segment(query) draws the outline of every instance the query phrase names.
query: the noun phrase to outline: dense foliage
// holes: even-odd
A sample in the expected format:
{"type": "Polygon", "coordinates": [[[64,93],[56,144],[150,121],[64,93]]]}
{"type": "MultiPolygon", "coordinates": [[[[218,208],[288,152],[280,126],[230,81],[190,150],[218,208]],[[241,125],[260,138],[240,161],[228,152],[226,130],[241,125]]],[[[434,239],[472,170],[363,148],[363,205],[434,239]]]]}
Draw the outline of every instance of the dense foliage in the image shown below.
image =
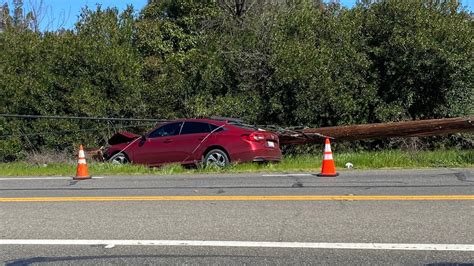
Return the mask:
{"type": "MultiPolygon", "coordinates": [[[[349,10],[337,4],[319,1],[181,0],[151,0],[139,13],[130,7],[123,11],[112,8],[83,9],[74,29],[39,32],[33,15],[22,12],[22,1],[17,0],[14,7],[3,6],[3,30],[0,37],[0,113],[77,116],[174,118],[218,115],[244,118],[252,123],[265,124],[323,126],[459,116],[474,113],[474,19],[456,0],[364,0],[349,10]]],[[[89,146],[98,146],[120,125],[94,121],[0,119],[0,160],[15,160],[25,151],[45,148],[63,150],[81,142],[89,146]]]]}

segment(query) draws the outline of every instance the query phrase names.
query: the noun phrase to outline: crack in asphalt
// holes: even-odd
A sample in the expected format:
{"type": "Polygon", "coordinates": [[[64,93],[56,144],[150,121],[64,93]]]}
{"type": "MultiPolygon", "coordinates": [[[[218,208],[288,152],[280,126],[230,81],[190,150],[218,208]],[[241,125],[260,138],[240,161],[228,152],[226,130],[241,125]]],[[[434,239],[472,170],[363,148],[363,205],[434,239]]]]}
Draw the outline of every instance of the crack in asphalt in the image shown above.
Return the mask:
{"type": "Polygon", "coordinates": [[[295,183],[292,184],[291,188],[299,188],[303,187],[303,183],[301,182],[300,178],[296,176],[291,176],[291,175],[289,176],[295,180],[295,183]]]}
{"type": "Polygon", "coordinates": [[[467,179],[473,177],[467,172],[463,172],[459,171],[456,169],[449,169],[453,171],[452,175],[454,175],[457,179],[458,180],[462,182],[474,182],[474,180],[469,180],[467,179]]]}
{"type": "Polygon", "coordinates": [[[74,186],[75,185],[80,181],[76,180],[72,180],[71,182],[70,180],[68,186],[74,186]]]}
{"type": "Polygon", "coordinates": [[[457,177],[458,180],[463,182],[467,181],[467,177],[464,173],[458,172],[453,174],[457,177]]]}

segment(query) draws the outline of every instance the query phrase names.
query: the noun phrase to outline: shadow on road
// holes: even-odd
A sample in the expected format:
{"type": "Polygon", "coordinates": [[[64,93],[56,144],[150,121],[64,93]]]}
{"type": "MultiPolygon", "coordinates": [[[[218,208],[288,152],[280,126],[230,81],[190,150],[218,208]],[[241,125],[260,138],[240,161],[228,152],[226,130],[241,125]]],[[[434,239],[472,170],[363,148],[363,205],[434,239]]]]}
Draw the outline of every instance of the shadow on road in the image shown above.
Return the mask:
{"type": "Polygon", "coordinates": [[[215,259],[217,258],[230,260],[240,258],[257,258],[260,256],[252,256],[244,255],[246,256],[232,255],[111,255],[107,256],[78,256],[56,257],[36,257],[19,259],[11,261],[6,261],[5,264],[7,266],[17,266],[30,265],[38,263],[64,263],[68,262],[69,263],[78,262],[86,260],[97,260],[96,263],[107,263],[103,260],[124,259],[153,259],[157,262],[159,262],[155,260],[164,259],[203,259],[210,258],[215,259]]]}

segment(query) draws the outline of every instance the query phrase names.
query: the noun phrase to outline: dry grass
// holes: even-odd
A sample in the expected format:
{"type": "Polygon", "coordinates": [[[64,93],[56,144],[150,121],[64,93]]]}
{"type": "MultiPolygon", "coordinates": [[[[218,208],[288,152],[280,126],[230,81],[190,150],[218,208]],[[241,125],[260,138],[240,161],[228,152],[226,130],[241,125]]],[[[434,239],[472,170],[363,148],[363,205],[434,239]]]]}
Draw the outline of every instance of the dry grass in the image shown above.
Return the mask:
{"type": "Polygon", "coordinates": [[[45,165],[61,163],[64,164],[72,164],[77,160],[71,153],[64,151],[60,152],[50,151],[46,151],[39,153],[35,152],[27,154],[25,159],[23,161],[27,163],[27,164],[44,166],[45,165]]]}

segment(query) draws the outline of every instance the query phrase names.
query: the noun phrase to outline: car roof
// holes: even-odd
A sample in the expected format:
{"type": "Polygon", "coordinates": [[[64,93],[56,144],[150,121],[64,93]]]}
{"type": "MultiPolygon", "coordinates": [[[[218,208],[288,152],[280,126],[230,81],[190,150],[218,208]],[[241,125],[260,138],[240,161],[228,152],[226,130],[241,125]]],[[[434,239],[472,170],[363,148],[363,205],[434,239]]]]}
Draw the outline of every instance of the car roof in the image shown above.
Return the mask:
{"type": "Polygon", "coordinates": [[[206,119],[208,118],[193,118],[189,119],[184,119],[180,121],[189,122],[199,122],[212,123],[216,123],[221,124],[226,122],[226,120],[206,119]]]}
{"type": "Polygon", "coordinates": [[[171,123],[182,122],[199,122],[217,124],[221,125],[223,124],[227,121],[225,120],[210,119],[202,118],[188,118],[186,119],[177,119],[171,120],[164,122],[158,123],[158,125],[163,125],[171,123]]]}
{"type": "Polygon", "coordinates": [[[171,120],[164,122],[162,122],[155,124],[155,129],[168,124],[180,122],[198,122],[214,124],[216,126],[221,126],[225,125],[226,127],[228,126],[232,128],[237,128],[249,131],[250,130],[257,130],[257,128],[247,128],[246,129],[245,124],[241,124],[245,127],[239,126],[231,122],[233,122],[240,123],[238,119],[236,120],[229,118],[228,120],[224,118],[220,119],[198,118],[186,118],[182,119],[177,119],[171,120]]]}

